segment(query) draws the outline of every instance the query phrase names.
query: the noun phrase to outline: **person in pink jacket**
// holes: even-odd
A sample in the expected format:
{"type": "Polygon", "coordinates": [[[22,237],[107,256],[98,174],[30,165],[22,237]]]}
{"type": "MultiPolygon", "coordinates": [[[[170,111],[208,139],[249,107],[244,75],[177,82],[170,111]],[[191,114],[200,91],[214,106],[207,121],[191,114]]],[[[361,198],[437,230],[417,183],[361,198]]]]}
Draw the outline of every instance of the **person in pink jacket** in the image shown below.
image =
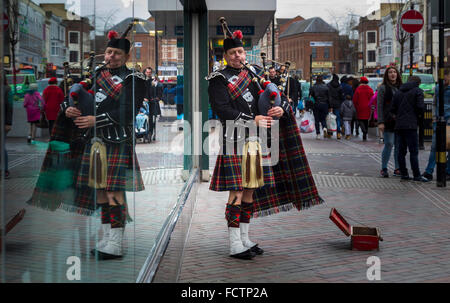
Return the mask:
{"type": "Polygon", "coordinates": [[[36,125],[40,120],[40,115],[42,103],[42,98],[40,94],[37,90],[37,84],[31,83],[29,87],[29,91],[25,94],[24,101],[24,107],[26,108],[27,116],[28,123],[30,123],[30,131],[29,135],[27,139],[28,143],[30,143],[35,140],[36,132],[36,125]]]}
{"type": "Polygon", "coordinates": [[[363,76],[360,80],[360,84],[356,90],[353,97],[353,102],[357,112],[357,118],[360,126],[363,132],[363,141],[367,141],[368,125],[368,121],[370,117],[371,110],[369,104],[371,98],[373,97],[374,93],[372,89],[368,84],[369,82],[367,78],[363,76]]]}

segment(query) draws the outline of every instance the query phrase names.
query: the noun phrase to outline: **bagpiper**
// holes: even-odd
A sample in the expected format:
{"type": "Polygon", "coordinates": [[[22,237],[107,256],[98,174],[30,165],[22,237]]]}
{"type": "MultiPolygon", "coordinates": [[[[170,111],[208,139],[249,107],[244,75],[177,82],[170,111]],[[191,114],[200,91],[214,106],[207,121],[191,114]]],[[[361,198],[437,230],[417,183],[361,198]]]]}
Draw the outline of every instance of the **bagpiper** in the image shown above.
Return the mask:
{"type": "Polygon", "coordinates": [[[218,191],[229,191],[225,212],[229,234],[230,256],[241,259],[251,259],[265,252],[257,244],[249,239],[249,224],[252,217],[266,216],[295,208],[299,210],[323,203],[316,188],[304,151],[299,130],[291,107],[286,97],[280,98],[280,92],[271,92],[270,96],[281,99],[276,105],[272,105],[268,111],[263,112],[262,96],[265,94],[253,76],[263,74],[263,70],[257,66],[245,67],[246,54],[242,43],[243,33],[236,30],[232,35],[222,17],[221,20],[223,29],[227,36],[223,43],[224,56],[228,66],[211,74],[206,78],[209,82],[208,94],[212,109],[217,113],[222,125],[221,149],[217,159],[209,190],[218,191]],[[279,159],[277,163],[268,165],[262,163],[271,163],[270,154],[263,157],[260,130],[270,130],[278,122],[279,135],[273,133],[270,137],[279,139],[272,142],[271,148],[278,148],[279,159]],[[256,134],[249,129],[256,125],[258,129],[256,134]]]}
{"type": "Polygon", "coordinates": [[[131,28],[131,24],[120,38],[117,32],[111,30],[108,35],[109,40],[104,55],[105,63],[94,72],[91,90],[85,85],[74,85],[62,105],[58,118],[59,122],[53,131],[49,149],[41,171],[41,175],[33,195],[29,203],[36,206],[51,210],[62,209],[84,215],[92,215],[100,206],[103,237],[90,252],[100,260],[120,258],[123,256],[122,242],[126,223],[129,219],[125,191],[135,192],[145,190],[134,146],[134,119],[146,95],[145,75],[127,68],[126,63],[129,59],[131,44],[126,35],[131,28]],[[66,177],[71,181],[57,189],[42,188],[46,178],[40,178],[45,174],[55,170],[54,163],[51,159],[56,150],[58,158],[63,150],[65,159],[71,163],[63,166],[68,170],[66,177]]]}

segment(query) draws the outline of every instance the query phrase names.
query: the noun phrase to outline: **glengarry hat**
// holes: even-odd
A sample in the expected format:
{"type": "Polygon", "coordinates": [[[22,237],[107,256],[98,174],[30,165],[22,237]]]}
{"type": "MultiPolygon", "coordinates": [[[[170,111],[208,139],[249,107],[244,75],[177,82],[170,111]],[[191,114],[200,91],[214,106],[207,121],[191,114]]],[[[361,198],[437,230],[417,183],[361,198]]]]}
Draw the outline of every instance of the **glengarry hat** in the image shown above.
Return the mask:
{"type": "Polygon", "coordinates": [[[231,38],[229,37],[225,39],[224,40],[223,47],[225,52],[226,52],[230,49],[239,47],[243,47],[243,43],[242,38],[243,40],[243,35],[241,31],[240,30],[236,30],[231,38]]]}

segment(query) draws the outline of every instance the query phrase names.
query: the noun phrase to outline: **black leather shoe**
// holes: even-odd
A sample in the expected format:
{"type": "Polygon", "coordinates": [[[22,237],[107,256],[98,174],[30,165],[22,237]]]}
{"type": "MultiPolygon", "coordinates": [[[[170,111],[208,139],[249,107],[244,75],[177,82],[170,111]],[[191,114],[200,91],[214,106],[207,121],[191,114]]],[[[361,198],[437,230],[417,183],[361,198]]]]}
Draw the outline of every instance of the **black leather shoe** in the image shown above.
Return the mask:
{"type": "Polygon", "coordinates": [[[92,255],[96,256],[97,253],[97,260],[104,260],[119,259],[123,257],[124,256],[113,255],[105,253],[102,252],[95,249],[92,249],[91,252],[92,255]]]}
{"type": "Polygon", "coordinates": [[[257,255],[262,255],[264,252],[264,250],[258,247],[258,243],[257,245],[253,246],[250,250],[257,255]]]}
{"type": "Polygon", "coordinates": [[[231,257],[239,259],[248,260],[249,260],[253,259],[256,255],[255,253],[250,250],[252,249],[249,249],[241,253],[233,255],[230,255],[231,257]]]}
{"type": "Polygon", "coordinates": [[[433,175],[426,172],[425,171],[422,175],[422,176],[430,181],[434,180],[433,179],[433,175]]]}

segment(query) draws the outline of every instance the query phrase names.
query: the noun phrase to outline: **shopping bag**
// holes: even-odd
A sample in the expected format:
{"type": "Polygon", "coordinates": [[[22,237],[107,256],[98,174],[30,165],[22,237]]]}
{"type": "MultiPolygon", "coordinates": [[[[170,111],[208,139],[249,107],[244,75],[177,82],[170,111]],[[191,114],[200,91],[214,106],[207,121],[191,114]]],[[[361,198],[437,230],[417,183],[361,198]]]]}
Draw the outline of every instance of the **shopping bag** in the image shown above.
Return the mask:
{"type": "Polygon", "coordinates": [[[301,133],[311,133],[315,131],[315,124],[314,117],[310,111],[306,111],[303,115],[300,122],[300,129],[301,133]]]}
{"type": "Polygon", "coordinates": [[[335,116],[333,113],[329,112],[326,118],[327,130],[329,132],[333,132],[337,130],[336,114],[335,116]]]}
{"type": "Polygon", "coordinates": [[[38,123],[36,123],[36,126],[39,128],[47,128],[49,127],[49,123],[46,117],[46,115],[44,111],[41,111],[41,114],[40,119],[38,123]]]}

